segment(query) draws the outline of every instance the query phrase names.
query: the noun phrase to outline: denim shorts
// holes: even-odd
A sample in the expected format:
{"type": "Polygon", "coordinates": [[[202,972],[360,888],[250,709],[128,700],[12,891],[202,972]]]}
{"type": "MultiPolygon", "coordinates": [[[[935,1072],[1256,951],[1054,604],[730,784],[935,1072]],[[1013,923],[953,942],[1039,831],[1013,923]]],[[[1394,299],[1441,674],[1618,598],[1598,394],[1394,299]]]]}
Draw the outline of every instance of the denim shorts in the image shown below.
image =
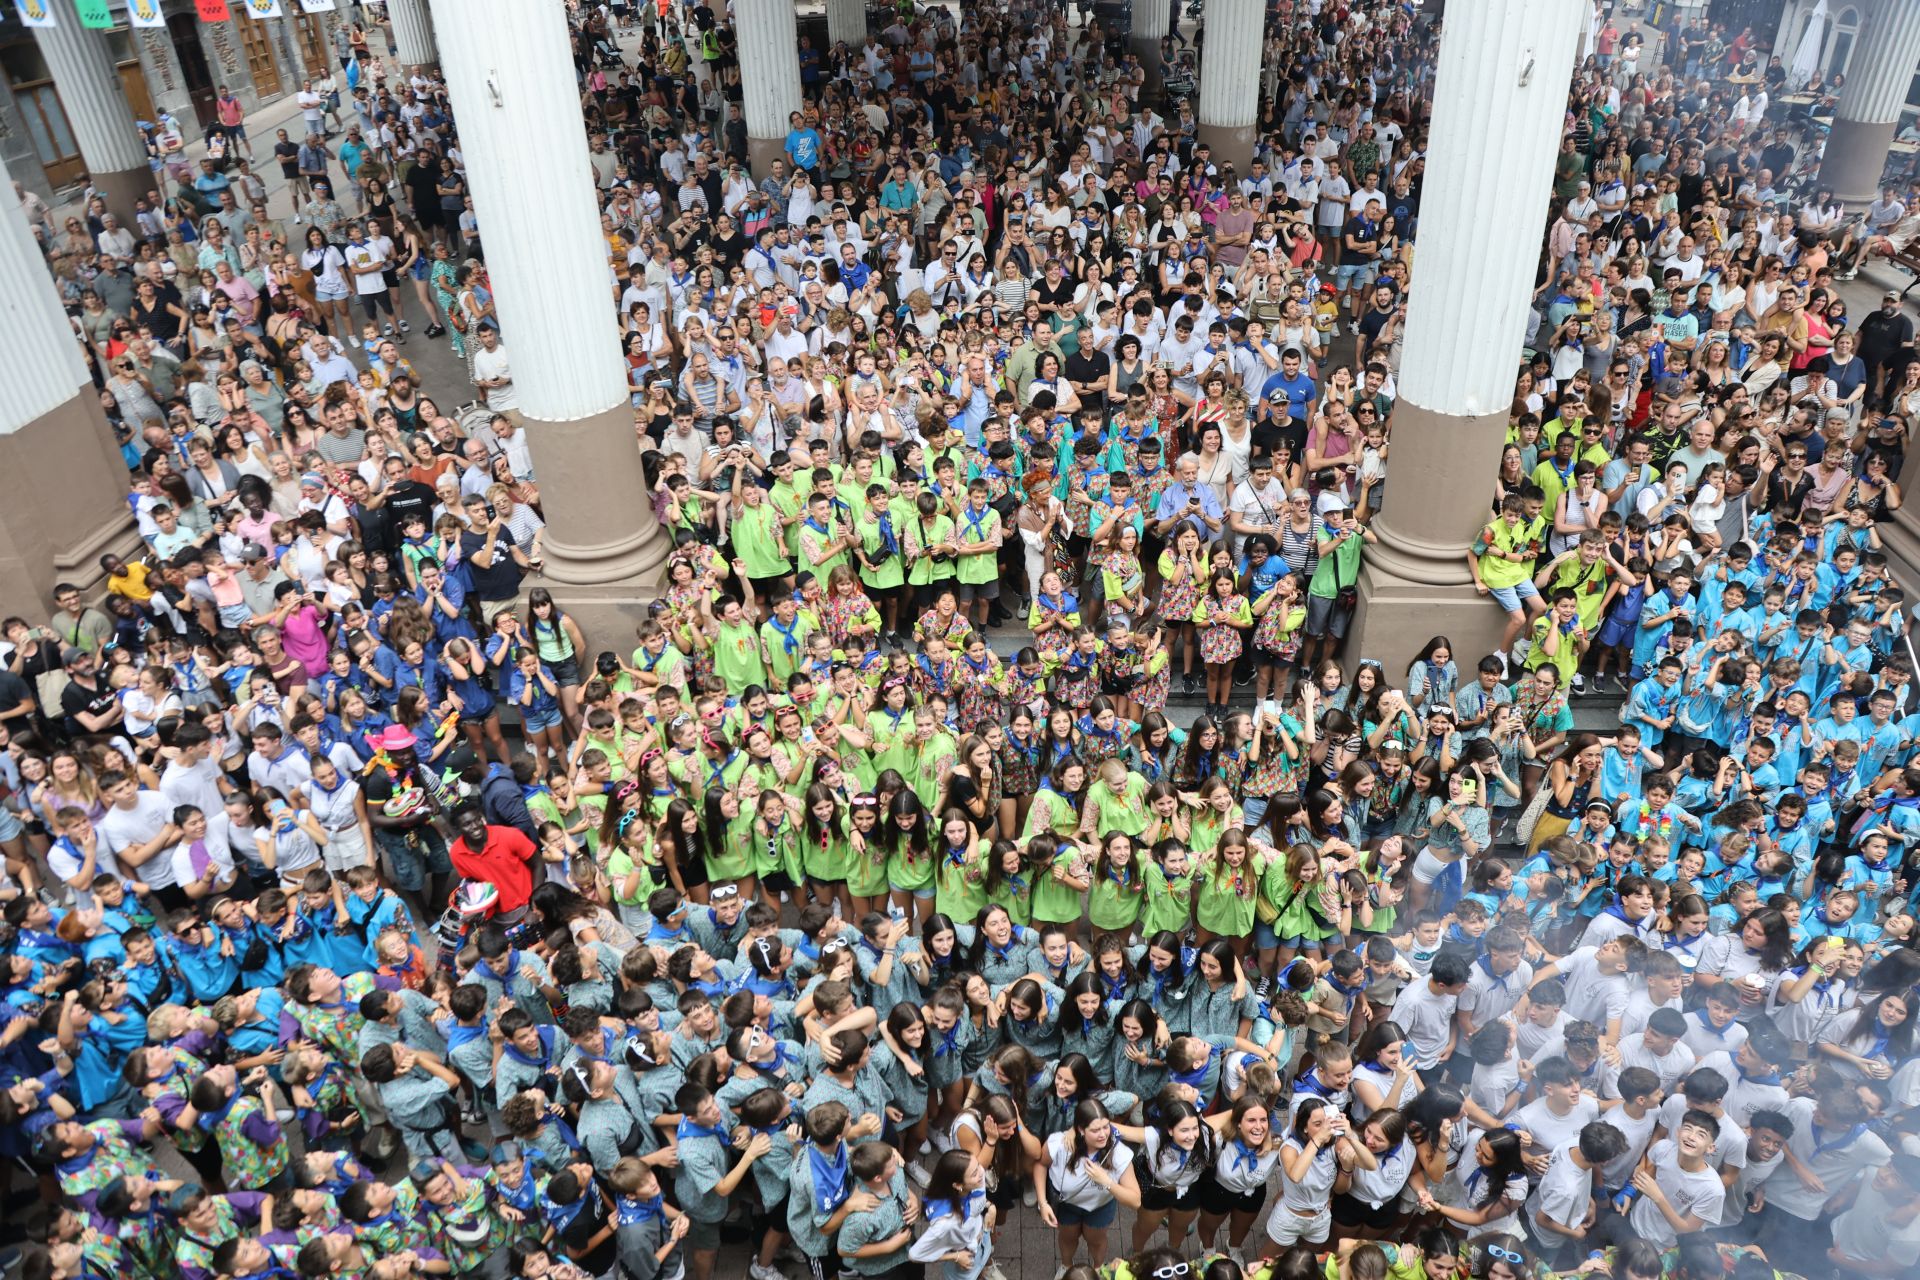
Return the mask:
{"type": "Polygon", "coordinates": [[[25,833],[25,827],[19,815],[10,809],[0,808],[0,841],[12,841],[25,833]]]}
{"type": "Polygon", "coordinates": [[[1489,588],[1489,594],[1500,606],[1506,612],[1510,614],[1522,611],[1524,601],[1539,598],[1539,592],[1530,578],[1508,587],[1489,588]]]}
{"type": "Polygon", "coordinates": [[[1110,1199],[1098,1209],[1089,1210],[1055,1199],[1050,1182],[1048,1199],[1061,1228],[1080,1227],[1103,1230],[1111,1226],[1117,1217],[1117,1200],[1110,1199]]]}
{"type": "Polygon", "coordinates": [[[933,899],[935,895],[935,886],[931,885],[919,888],[909,889],[889,881],[889,887],[892,892],[903,892],[911,894],[915,899],[924,901],[933,899]]]}
{"type": "Polygon", "coordinates": [[[553,728],[561,723],[562,715],[558,706],[544,709],[523,708],[523,730],[530,733],[538,732],[553,728]]]}

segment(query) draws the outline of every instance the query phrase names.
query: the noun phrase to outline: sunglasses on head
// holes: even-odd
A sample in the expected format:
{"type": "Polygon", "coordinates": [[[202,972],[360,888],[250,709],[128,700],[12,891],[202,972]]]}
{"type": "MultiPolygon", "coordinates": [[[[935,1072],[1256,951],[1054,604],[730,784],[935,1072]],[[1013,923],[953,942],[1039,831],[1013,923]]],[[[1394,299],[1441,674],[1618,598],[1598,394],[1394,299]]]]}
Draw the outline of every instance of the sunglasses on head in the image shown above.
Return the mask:
{"type": "Polygon", "coordinates": [[[1524,1265],[1524,1257],[1518,1252],[1500,1245],[1488,1245],[1485,1250],[1491,1257],[1505,1261],[1516,1266],[1524,1265]]]}

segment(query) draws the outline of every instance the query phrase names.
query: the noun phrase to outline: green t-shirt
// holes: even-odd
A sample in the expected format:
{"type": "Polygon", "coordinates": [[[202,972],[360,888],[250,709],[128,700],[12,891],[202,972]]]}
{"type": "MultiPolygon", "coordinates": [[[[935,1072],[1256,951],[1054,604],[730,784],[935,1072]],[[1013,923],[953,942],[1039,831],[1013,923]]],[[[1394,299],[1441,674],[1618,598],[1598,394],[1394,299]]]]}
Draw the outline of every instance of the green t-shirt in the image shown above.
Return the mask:
{"type": "Polygon", "coordinates": [[[1357,580],[1364,539],[1360,532],[1353,532],[1336,546],[1332,552],[1321,556],[1310,582],[1309,597],[1331,599],[1337,598],[1339,587],[1353,585],[1357,580]]]}
{"type": "Polygon", "coordinates": [[[784,549],[780,516],[770,501],[762,501],[758,506],[742,510],[733,521],[734,546],[750,577],[760,579],[784,576],[792,572],[792,564],[784,549]]]}
{"type": "Polygon", "coordinates": [[[957,531],[963,550],[957,561],[957,576],[960,583],[981,584],[995,581],[998,576],[998,556],[992,551],[964,554],[964,547],[981,545],[991,541],[1000,528],[1000,517],[992,507],[983,507],[976,515],[970,503],[963,507],[957,531]]]}

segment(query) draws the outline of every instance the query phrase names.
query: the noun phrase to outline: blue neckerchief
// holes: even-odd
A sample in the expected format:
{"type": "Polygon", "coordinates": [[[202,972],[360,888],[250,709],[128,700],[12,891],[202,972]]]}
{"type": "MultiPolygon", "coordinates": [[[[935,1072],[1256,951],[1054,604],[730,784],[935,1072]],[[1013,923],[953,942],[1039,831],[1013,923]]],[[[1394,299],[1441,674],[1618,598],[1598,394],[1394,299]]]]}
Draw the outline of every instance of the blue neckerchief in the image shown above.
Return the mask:
{"type": "Polygon", "coordinates": [[[732,1148],[732,1139],[722,1126],[702,1126],[684,1117],[679,1122],[676,1131],[676,1140],[681,1143],[691,1138],[710,1138],[719,1142],[722,1146],[732,1148]]]}
{"type": "Polygon", "coordinates": [[[934,1058],[945,1057],[953,1052],[957,1047],[957,1039],[961,1024],[956,1020],[955,1024],[941,1035],[939,1042],[934,1046],[934,1058]]]}
{"type": "Polygon", "coordinates": [[[657,1194],[649,1199],[621,1196],[616,1201],[616,1216],[618,1225],[623,1227],[640,1224],[655,1220],[664,1220],[663,1196],[657,1194]]]}
{"type": "Polygon", "coordinates": [[[1490,956],[1482,955],[1476,959],[1475,964],[1495,985],[1496,989],[1504,993],[1507,988],[1507,979],[1513,975],[1499,975],[1494,973],[1490,960],[1490,956]]]}
{"type": "Polygon", "coordinates": [[[1296,1092],[1305,1092],[1310,1095],[1324,1100],[1332,1098],[1335,1094],[1318,1077],[1316,1067],[1302,1074],[1297,1078],[1294,1086],[1296,1092]]]}
{"type": "Polygon", "coordinates": [[[798,655],[801,648],[800,642],[796,635],[799,619],[797,613],[794,621],[783,626],[776,613],[768,619],[768,623],[781,638],[782,648],[790,659],[798,655]]]}
{"type": "Polygon", "coordinates": [[[1736,1062],[1735,1068],[1740,1080],[1746,1083],[1770,1086],[1778,1086],[1781,1082],[1781,1078],[1777,1070],[1770,1069],[1764,1073],[1750,1074],[1736,1062]]]}
{"type": "Polygon", "coordinates": [[[579,1215],[585,1207],[588,1195],[594,1192],[590,1188],[582,1190],[580,1195],[570,1204],[558,1204],[549,1199],[543,1202],[543,1215],[547,1224],[557,1232],[563,1233],[579,1215]]]}
{"type": "Polygon", "coordinates": [[[521,1064],[540,1069],[544,1072],[552,1066],[555,1029],[552,1025],[543,1025],[534,1028],[541,1044],[541,1056],[537,1058],[528,1055],[519,1049],[509,1040],[503,1044],[503,1053],[521,1064]]]}
{"type": "Polygon", "coordinates": [[[1233,1169],[1237,1170],[1244,1166],[1250,1172],[1257,1170],[1260,1158],[1259,1150],[1247,1146],[1241,1139],[1236,1138],[1233,1143],[1234,1156],[1233,1169]]]}
{"type": "Polygon", "coordinates": [[[1170,1080],[1196,1089],[1200,1088],[1207,1074],[1214,1055],[1213,1045],[1207,1044],[1207,1055],[1198,1066],[1188,1071],[1175,1073],[1170,1073],[1170,1080]]]}
{"type": "Polygon", "coordinates": [[[962,1221],[967,1221],[987,1198],[983,1189],[971,1192],[957,1200],[941,1199],[929,1200],[926,1205],[926,1218],[931,1221],[956,1213],[962,1221]]]}
{"type": "Polygon", "coordinates": [[[525,1213],[533,1209],[537,1192],[534,1173],[535,1157],[530,1154],[523,1157],[522,1168],[522,1182],[518,1188],[510,1188],[496,1179],[496,1185],[504,1201],[525,1213]]]}
{"type": "Polygon", "coordinates": [[[211,1133],[215,1132],[218,1126],[223,1123],[242,1097],[242,1093],[236,1089],[218,1110],[200,1113],[196,1121],[197,1127],[206,1132],[211,1133]]]}
{"type": "Polygon", "coordinates": [[[997,958],[1003,961],[1007,960],[1017,946],[1021,945],[1017,934],[1010,936],[1008,941],[1004,946],[994,943],[989,939],[987,943],[988,950],[994,954],[997,958]]]}
{"type": "Polygon", "coordinates": [[[1809,1163],[1818,1158],[1827,1151],[1849,1146],[1865,1133],[1867,1126],[1863,1123],[1854,1125],[1845,1133],[1830,1141],[1822,1141],[1820,1135],[1821,1125],[1810,1121],[1809,1130],[1815,1144],[1807,1159],[1809,1163]]]}
{"type": "Polygon", "coordinates": [[[841,1141],[832,1156],[824,1155],[816,1144],[809,1144],[807,1150],[810,1171],[812,1176],[816,1215],[829,1217],[849,1196],[851,1188],[848,1184],[848,1146],[841,1141]]]}
{"type": "Polygon", "coordinates": [[[485,959],[479,960],[475,967],[478,972],[500,985],[505,991],[511,994],[513,980],[519,972],[520,954],[517,950],[510,948],[503,959],[504,972],[495,968],[493,962],[485,959]]]}

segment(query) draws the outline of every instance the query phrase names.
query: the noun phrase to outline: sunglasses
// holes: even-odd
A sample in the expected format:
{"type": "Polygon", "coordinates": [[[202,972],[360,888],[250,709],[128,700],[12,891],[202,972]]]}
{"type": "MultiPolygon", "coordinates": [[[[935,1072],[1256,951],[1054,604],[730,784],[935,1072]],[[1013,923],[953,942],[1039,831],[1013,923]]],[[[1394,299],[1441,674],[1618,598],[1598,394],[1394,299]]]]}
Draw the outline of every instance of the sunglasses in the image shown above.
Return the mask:
{"type": "Polygon", "coordinates": [[[1491,1257],[1505,1261],[1516,1266],[1524,1265],[1524,1257],[1518,1252],[1503,1246],[1493,1245],[1488,1245],[1485,1250],[1491,1257]]]}

